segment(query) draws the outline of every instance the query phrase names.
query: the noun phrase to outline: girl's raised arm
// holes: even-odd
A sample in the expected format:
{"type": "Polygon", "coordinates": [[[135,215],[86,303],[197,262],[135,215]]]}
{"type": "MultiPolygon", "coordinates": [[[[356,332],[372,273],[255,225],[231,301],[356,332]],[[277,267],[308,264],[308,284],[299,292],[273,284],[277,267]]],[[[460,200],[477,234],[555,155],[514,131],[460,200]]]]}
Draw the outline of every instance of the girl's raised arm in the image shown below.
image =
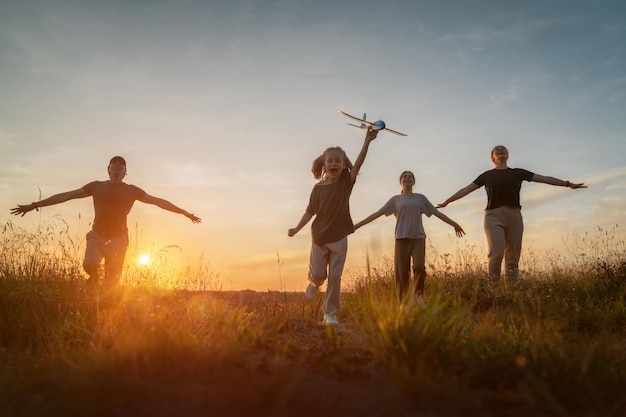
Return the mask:
{"type": "Polygon", "coordinates": [[[362,148],[357,158],[351,171],[351,177],[353,182],[355,181],[359,171],[364,161],[367,154],[370,142],[377,138],[378,131],[376,130],[368,129],[365,138],[362,148]]]}

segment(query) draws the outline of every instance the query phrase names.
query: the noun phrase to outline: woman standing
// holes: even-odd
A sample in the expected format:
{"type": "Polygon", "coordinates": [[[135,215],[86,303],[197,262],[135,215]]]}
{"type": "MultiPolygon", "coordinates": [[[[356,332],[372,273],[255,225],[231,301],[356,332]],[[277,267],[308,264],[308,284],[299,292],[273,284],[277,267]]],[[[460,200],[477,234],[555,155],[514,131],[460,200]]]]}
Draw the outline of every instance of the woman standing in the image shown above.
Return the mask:
{"type": "Polygon", "coordinates": [[[521,251],[523,228],[523,219],[521,214],[520,193],[522,181],[537,182],[558,186],[563,186],[574,189],[587,187],[582,183],[572,183],[568,181],[541,175],[522,169],[508,167],[507,162],[509,155],[507,148],[499,144],[492,149],[491,156],[495,168],[480,175],[471,183],[455,193],[437,207],[442,208],[485,185],[487,196],[487,204],[484,217],[484,228],[489,248],[488,257],[489,263],[488,267],[489,277],[494,286],[498,285],[501,273],[502,260],[505,260],[506,277],[509,282],[516,283],[518,274],[518,267],[521,251]]]}

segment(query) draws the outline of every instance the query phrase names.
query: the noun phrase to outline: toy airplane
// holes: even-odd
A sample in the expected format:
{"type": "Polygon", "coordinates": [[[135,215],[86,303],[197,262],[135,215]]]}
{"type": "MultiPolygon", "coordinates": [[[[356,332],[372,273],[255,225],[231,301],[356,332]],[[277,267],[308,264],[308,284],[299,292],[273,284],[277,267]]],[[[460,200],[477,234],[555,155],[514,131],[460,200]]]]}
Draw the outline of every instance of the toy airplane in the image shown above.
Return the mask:
{"type": "Polygon", "coordinates": [[[366,120],[366,114],[364,113],[362,119],[351,115],[347,113],[340,109],[337,109],[339,113],[340,113],[352,119],[360,122],[360,125],[357,125],[350,123],[347,124],[361,129],[365,129],[370,128],[373,130],[385,130],[400,136],[407,136],[406,134],[387,128],[384,121],[380,120],[374,122],[370,122],[366,120]]]}

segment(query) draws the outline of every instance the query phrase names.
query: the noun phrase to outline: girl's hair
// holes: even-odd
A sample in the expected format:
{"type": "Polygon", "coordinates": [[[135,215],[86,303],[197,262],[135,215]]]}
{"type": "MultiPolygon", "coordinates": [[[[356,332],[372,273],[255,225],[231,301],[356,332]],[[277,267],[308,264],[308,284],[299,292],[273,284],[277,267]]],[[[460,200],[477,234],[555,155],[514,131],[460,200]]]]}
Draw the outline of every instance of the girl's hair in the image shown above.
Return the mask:
{"type": "MultiPolygon", "coordinates": [[[[405,171],[404,171],[400,174],[399,178],[400,184],[402,181],[402,177],[406,174],[411,174],[412,177],[415,182],[415,176],[413,172],[411,171],[407,170],[405,171]]],[[[404,190],[401,192],[404,193],[404,190]]]]}
{"type": "Polygon", "coordinates": [[[349,172],[353,169],[353,165],[342,148],[337,146],[338,147],[330,147],[324,150],[322,154],[316,158],[313,162],[311,171],[314,177],[319,180],[324,179],[327,175],[325,168],[325,160],[329,152],[333,151],[337,151],[341,153],[345,165],[345,169],[349,172]]]}

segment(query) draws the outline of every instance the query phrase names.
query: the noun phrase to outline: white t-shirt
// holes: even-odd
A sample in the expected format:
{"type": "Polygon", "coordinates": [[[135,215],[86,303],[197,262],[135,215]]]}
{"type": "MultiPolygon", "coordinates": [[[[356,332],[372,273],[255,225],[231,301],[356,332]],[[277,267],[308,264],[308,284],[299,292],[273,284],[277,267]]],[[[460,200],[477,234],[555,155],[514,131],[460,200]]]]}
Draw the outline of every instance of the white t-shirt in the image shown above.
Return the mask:
{"type": "Polygon", "coordinates": [[[424,195],[415,193],[409,194],[401,194],[393,196],[380,210],[387,216],[394,214],[397,219],[395,230],[395,239],[401,239],[407,238],[413,239],[426,237],[422,222],[422,213],[429,217],[437,211],[433,205],[424,195]]]}

